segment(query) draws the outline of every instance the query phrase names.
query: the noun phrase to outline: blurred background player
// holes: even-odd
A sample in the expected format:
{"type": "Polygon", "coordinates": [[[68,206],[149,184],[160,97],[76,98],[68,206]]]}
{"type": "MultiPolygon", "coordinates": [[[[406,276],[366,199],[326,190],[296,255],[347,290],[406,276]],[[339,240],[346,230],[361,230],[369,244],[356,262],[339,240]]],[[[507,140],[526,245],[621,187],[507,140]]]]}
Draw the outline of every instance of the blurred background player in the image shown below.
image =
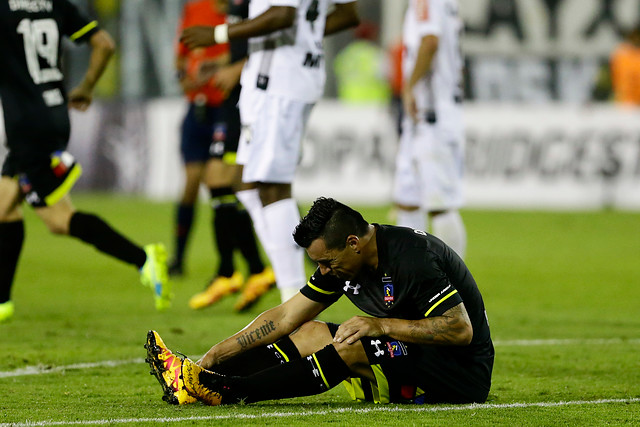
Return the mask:
{"type": "Polygon", "coordinates": [[[153,290],[157,309],[162,310],[170,305],[171,293],[167,279],[166,252],[162,245],[137,246],[113,229],[98,216],[75,210],[68,193],[81,174],[81,167],[66,150],[70,132],[68,107],[84,111],[91,105],[93,90],[114,51],[114,42],[107,32],[99,28],[96,21],[89,21],[67,0],[52,1],[46,0],[39,2],[1,2],[0,7],[0,53],[4,63],[0,70],[0,96],[2,100],[7,138],[8,155],[5,159],[0,180],[0,322],[10,319],[14,312],[14,305],[10,298],[12,285],[24,239],[24,225],[21,203],[26,200],[52,233],[76,237],[103,252],[135,266],[140,270],[142,283],[153,290]],[[81,83],[67,95],[65,91],[61,69],[61,35],[77,43],[88,42],[91,47],[89,66],[81,83]]]}
{"type": "MultiPolygon", "coordinates": [[[[219,259],[218,269],[206,289],[191,298],[189,304],[193,309],[205,308],[227,295],[239,291],[245,282],[242,274],[234,269],[233,256],[234,249],[239,249],[246,259],[250,275],[246,283],[244,294],[263,293],[275,284],[275,278],[270,267],[265,267],[261,260],[254,234],[251,219],[234,194],[240,184],[241,166],[234,164],[240,131],[239,113],[236,106],[240,91],[239,78],[247,55],[246,40],[205,47],[190,49],[180,42],[178,49],[177,66],[180,82],[189,100],[189,109],[183,123],[181,149],[185,167],[186,184],[176,217],[176,254],[169,271],[175,275],[183,272],[184,254],[194,216],[194,209],[201,181],[206,184],[210,193],[213,212],[213,228],[219,259]]],[[[248,2],[233,0],[201,0],[188,3],[185,7],[180,32],[185,28],[196,25],[216,25],[225,23],[227,19],[235,20],[247,15],[248,2]]],[[[242,298],[236,308],[240,310],[248,308],[253,299],[242,298]]]]}
{"type": "Polygon", "coordinates": [[[612,88],[613,90],[615,101],[621,104],[636,106],[640,106],[640,27],[637,27],[629,32],[626,38],[616,49],[612,55],[610,60],[612,88]]]}
{"type": "Polygon", "coordinates": [[[444,241],[463,258],[466,250],[466,231],[458,210],[463,204],[462,186],[464,155],[464,131],[462,107],[462,74],[463,62],[459,39],[463,26],[458,16],[457,0],[410,0],[403,27],[403,39],[405,46],[403,61],[403,101],[404,115],[400,145],[397,157],[393,198],[397,208],[397,224],[421,230],[428,230],[426,212],[431,222],[431,232],[444,241]]]}
{"type": "Polygon", "coordinates": [[[378,27],[374,22],[364,21],[353,31],[355,39],[339,52],[335,59],[333,64],[337,82],[338,98],[348,104],[388,105],[391,99],[391,91],[389,83],[389,67],[388,56],[384,49],[377,43],[378,35],[378,27]]]}
{"type": "Polygon", "coordinates": [[[357,25],[359,21],[355,0],[254,0],[250,2],[249,19],[233,24],[193,27],[184,30],[181,41],[191,48],[225,43],[237,39],[249,39],[249,57],[241,78],[242,89],[239,104],[243,130],[238,151],[238,162],[244,165],[242,182],[256,184],[256,189],[239,192],[238,197],[250,213],[257,234],[273,266],[282,301],[286,301],[306,283],[303,252],[293,241],[292,233],[300,218],[297,203],[292,197],[292,183],[300,156],[301,140],[313,105],[322,96],[325,77],[323,43],[323,36],[357,25]],[[333,5],[333,11],[328,13],[329,5],[333,5]]]}

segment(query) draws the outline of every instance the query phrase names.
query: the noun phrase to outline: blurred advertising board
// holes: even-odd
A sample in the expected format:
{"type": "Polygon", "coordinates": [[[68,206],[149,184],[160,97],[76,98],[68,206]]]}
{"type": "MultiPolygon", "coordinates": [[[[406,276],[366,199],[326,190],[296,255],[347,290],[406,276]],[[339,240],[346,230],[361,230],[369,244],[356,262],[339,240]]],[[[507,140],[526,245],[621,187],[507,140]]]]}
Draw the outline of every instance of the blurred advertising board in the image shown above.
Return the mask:
{"type": "MultiPolygon", "coordinates": [[[[465,187],[468,207],[494,209],[593,209],[608,208],[640,210],[640,109],[621,109],[612,105],[596,104],[588,106],[573,104],[518,105],[478,103],[464,105],[467,126],[465,187]]],[[[69,149],[84,166],[84,174],[76,186],[82,190],[109,190],[139,194],[158,199],[177,199],[183,183],[179,145],[180,126],[186,105],[180,97],[142,102],[98,102],[86,113],[72,112],[72,135],[69,149]]],[[[314,108],[307,130],[300,167],[294,186],[295,196],[304,201],[311,201],[321,195],[332,196],[350,203],[365,204],[390,203],[397,139],[394,121],[385,108],[346,106],[336,101],[323,100],[314,108]]],[[[0,155],[3,159],[5,150],[1,147],[0,155]]]]}

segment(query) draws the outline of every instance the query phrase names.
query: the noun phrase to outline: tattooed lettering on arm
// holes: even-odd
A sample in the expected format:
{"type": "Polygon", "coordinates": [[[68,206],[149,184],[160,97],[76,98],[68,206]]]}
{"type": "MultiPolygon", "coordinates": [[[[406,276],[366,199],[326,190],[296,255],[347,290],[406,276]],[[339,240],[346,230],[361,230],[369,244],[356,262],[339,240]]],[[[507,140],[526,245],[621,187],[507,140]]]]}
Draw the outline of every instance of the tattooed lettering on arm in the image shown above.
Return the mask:
{"type": "Polygon", "coordinates": [[[264,338],[268,335],[276,330],[274,322],[272,321],[265,320],[264,324],[244,333],[236,338],[237,341],[243,350],[255,342],[264,338]]]}

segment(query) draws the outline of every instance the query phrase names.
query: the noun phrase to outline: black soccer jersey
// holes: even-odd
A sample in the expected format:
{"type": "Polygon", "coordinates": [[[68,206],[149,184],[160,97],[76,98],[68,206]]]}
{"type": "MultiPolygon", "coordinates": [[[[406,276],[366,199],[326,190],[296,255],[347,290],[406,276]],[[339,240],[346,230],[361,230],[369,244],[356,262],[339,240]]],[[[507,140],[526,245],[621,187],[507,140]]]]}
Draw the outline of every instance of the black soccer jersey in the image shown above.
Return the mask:
{"type": "Polygon", "coordinates": [[[411,228],[374,224],[377,230],[376,237],[378,256],[378,268],[374,271],[361,272],[354,280],[346,281],[330,275],[322,275],[318,268],[305,287],[301,290],[302,294],[315,301],[332,304],[344,294],[360,309],[371,316],[382,318],[395,318],[413,320],[441,315],[449,309],[463,302],[471,320],[474,332],[471,346],[490,347],[490,335],[483,300],[474,279],[464,263],[448,246],[434,236],[411,228]]]}
{"type": "Polygon", "coordinates": [[[61,37],[66,36],[75,42],[85,41],[97,31],[97,23],[89,21],[67,0],[1,0],[0,5],[0,57],[2,61],[0,68],[0,95],[3,107],[8,148],[15,153],[28,153],[35,149],[52,151],[67,143],[69,135],[69,120],[67,108],[67,99],[64,87],[61,63],[61,37]]]}

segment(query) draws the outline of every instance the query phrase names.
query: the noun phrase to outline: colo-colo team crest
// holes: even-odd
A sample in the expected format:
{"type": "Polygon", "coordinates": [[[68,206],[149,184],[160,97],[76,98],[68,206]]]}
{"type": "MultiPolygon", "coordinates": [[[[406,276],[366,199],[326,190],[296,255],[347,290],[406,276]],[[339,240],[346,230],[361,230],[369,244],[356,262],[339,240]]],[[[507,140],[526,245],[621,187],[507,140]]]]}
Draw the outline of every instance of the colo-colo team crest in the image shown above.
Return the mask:
{"type": "Polygon", "coordinates": [[[384,302],[387,307],[391,307],[394,302],[394,287],[392,282],[392,278],[385,275],[382,279],[384,299],[384,302]]]}

